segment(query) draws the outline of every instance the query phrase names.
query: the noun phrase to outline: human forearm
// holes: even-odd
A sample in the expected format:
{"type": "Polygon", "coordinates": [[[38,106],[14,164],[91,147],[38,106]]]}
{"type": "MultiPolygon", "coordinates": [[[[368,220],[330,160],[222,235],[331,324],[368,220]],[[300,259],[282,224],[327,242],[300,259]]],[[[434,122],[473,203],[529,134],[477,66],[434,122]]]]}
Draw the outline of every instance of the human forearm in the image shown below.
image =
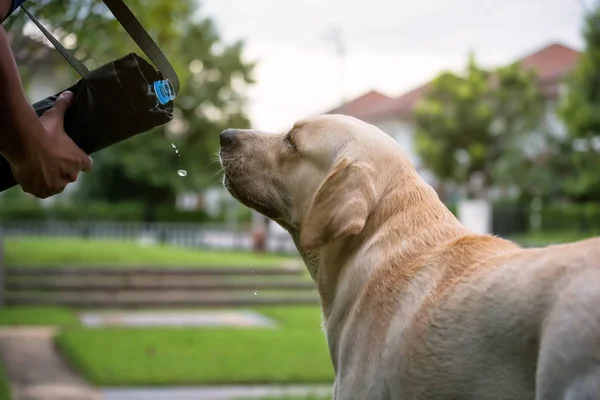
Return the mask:
{"type": "Polygon", "coordinates": [[[35,112],[29,103],[24,91],[7,35],[0,25],[0,120],[4,122],[0,130],[0,154],[12,163],[16,162],[21,156],[23,146],[30,136],[43,132],[43,127],[35,112]]]}
{"type": "MultiPolygon", "coordinates": [[[[62,192],[69,182],[74,182],[81,171],[90,171],[94,163],[72,140],[64,131],[64,116],[73,99],[73,92],[64,91],[56,100],[52,108],[39,117],[29,102],[25,93],[7,35],[2,26],[0,26],[0,122],[0,154],[10,163],[12,174],[23,190],[40,198],[45,198],[62,192]]],[[[0,0],[0,23],[14,6],[23,1],[0,0]]]]}

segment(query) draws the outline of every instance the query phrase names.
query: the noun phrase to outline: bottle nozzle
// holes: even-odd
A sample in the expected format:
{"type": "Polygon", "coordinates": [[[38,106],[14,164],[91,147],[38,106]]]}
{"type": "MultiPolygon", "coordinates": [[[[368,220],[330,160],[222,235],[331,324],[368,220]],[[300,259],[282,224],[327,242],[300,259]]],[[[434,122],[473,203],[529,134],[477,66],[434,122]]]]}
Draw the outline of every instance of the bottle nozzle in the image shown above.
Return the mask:
{"type": "Polygon", "coordinates": [[[153,85],[154,87],[154,91],[157,97],[158,101],[161,105],[164,105],[175,99],[176,95],[174,90],[171,84],[168,79],[163,80],[159,80],[155,81],[153,85]]]}

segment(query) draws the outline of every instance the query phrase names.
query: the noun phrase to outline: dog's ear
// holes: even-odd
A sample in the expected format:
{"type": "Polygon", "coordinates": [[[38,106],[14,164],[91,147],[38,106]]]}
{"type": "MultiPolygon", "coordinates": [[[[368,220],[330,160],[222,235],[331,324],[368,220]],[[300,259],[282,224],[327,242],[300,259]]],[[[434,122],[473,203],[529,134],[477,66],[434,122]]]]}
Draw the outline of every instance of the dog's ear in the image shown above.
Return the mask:
{"type": "Polygon", "coordinates": [[[367,167],[352,163],[347,159],[342,159],[321,185],[318,190],[301,225],[300,236],[300,245],[307,250],[314,250],[332,241],[348,236],[357,234],[361,232],[371,211],[374,195],[371,183],[368,176],[367,167]]]}

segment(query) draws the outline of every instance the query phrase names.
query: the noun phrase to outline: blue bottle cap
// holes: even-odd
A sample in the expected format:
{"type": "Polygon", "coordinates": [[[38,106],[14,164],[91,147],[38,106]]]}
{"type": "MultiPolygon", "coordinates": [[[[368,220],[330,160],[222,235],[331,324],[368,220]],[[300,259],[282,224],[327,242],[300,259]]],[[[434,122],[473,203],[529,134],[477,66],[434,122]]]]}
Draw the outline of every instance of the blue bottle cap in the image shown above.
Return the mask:
{"type": "Polygon", "coordinates": [[[164,105],[175,99],[176,95],[174,90],[171,84],[168,79],[163,80],[159,80],[155,81],[153,85],[154,87],[154,91],[157,97],[158,101],[161,105],[164,105]]]}

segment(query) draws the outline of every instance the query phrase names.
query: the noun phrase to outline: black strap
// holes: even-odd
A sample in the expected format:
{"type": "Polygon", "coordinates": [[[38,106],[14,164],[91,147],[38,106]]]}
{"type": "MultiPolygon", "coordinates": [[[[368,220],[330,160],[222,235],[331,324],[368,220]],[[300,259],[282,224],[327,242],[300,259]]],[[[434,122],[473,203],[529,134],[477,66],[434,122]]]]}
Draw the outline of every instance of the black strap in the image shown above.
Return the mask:
{"type": "MultiPolygon", "coordinates": [[[[174,89],[175,93],[179,93],[180,82],[175,70],[162,52],[134,15],[122,0],[103,0],[115,17],[140,48],[155,65],[158,69],[170,82],[174,89]]],[[[28,16],[65,59],[81,76],[85,78],[89,72],[86,66],[75,57],[71,51],[67,49],[48,31],[43,26],[22,4],[21,7],[28,16]]]]}

